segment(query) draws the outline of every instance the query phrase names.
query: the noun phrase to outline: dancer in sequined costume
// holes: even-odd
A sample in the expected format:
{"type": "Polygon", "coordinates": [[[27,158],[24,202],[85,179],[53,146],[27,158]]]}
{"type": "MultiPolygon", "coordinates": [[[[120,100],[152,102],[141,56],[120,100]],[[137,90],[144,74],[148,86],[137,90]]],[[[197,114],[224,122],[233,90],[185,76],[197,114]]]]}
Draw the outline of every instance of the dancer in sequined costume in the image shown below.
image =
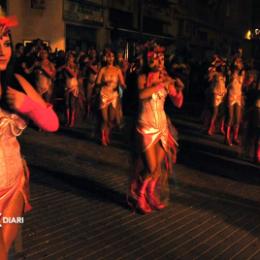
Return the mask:
{"type": "Polygon", "coordinates": [[[8,66],[12,53],[9,27],[16,25],[16,20],[13,18],[0,17],[0,109],[0,215],[0,260],[6,260],[11,246],[16,237],[19,228],[18,224],[10,223],[3,223],[2,217],[13,218],[21,217],[23,213],[31,209],[29,201],[29,172],[25,162],[20,152],[20,146],[16,137],[20,135],[26,127],[26,123],[23,118],[30,118],[39,127],[46,131],[56,131],[59,125],[57,116],[53,111],[51,106],[45,103],[38,93],[34,89],[23,77],[17,74],[7,75],[8,66]]]}
{"type": "Polygon", "coordinates": [[[143,72],[138,76],[138,81],[140,108],[136,128],[140,154],[139,159],[136,160],[136,169],[130,181],[130,189],[129,196],[136,200],[138,208],[144,213],[150,213],[154,209],[163,209],[166,205],[169,197],[168,186],[168,180],[169,174],[172,170],[171,163],[175,160],[177,143],[173,132],[173,128],[165,113],[164,108],[165,100],[168,94],[176,107],[181,107],[183,102],[183,93],[182,95],[183,83],[179,80],[173,80],[167,73],[164,67],[164,57],[163,52],[159,50],[153,51],[149,51],[145,56],[147,59],[147,69],[145,65],[143,72]]]}
{"type": "Polygon", "coordinates": [[[245,72],[243,69],[243,64],[241,59],[237,58],[234,62],[231,69],[231,79],[228,88],[228,117],[226,134],[225,139],[226,144],[230,145],[231,147],[232,143],[236,144],[240,144],[239,135],[239,130],[241,118],[242,109],[243,105],[242,88],[244,82],[245,76],[245,72]],[[231,129],[233,125],[233,141],[231,138],[231,129]]]}
{"type": "Polygon", "coordinates": [[[120,123],[120,118],[117,117],[119,113],[116,113],[120,101],[118,89],[119,85],[125,89],[126,87],[123,75],[121,69],[113,65],[115,60],[114,53],[109,50],[106,54],[106,59],[107,65],[101,68],[98,75],[96,84],[100,87],[100,106],[102,117],[101,137],[102,145],[108,145],[110,141],[110,132],[114,124],[114,119],[117,125],[121,124],[120,123]]]}

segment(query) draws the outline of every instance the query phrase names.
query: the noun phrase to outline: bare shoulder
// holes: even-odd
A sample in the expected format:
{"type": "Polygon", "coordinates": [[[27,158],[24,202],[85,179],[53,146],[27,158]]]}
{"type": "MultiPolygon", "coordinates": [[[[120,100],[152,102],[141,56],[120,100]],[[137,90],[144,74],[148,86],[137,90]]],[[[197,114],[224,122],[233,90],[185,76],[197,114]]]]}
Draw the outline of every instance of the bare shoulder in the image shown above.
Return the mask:
{"type": "Polygon", "coordinates": [[[106,68],[105,67],[101,67],[99,71],[100,74],[103,74],[104,73],[106,68]]]}

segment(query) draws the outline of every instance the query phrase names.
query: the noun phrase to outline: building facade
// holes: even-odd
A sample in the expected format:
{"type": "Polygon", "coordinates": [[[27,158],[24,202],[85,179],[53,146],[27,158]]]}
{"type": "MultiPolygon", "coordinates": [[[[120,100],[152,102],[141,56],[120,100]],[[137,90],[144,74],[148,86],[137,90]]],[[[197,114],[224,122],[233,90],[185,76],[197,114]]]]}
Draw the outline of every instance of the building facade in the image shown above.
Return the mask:
{"type": "Polygon", "coordinates": [[[132,46],[137,42],[153,38],[166,44],[172,44],[186,52],[192,52],[199,58],[205,50],[222,52],[224,54],[230,54],[235,47],[244,44],[243,39],[244,34],[251,25],[252,21],[252,0],[198,0],[192,1],[184,0],[69,0],[5,0],[3,5],[8,15],[16,15],[19,21],[19,26],[13,30],[14,42],[24,42],[39,38],[49,43],[52,49],[72,49],[76,48],[85,49],[90,46],[95,46],[100,50],[107,44],[123,45],[132,46]]]}

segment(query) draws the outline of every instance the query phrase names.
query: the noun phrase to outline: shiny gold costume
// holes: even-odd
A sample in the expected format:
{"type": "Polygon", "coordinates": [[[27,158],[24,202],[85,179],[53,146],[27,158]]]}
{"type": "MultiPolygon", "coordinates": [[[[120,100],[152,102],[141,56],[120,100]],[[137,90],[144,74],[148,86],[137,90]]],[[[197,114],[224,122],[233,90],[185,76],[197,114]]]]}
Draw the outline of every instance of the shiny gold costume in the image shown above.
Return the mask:
{"type": "Polygon", "coordinates": [[[228,105],[231,106],[235,105],[236,104],[241,107],[242,105],[242,88],[244,76],[242,75],[237,74],[239,73],[234,73],[232,76],[231,81],[229,86],[228,99],[228,105]]]}
{"type": "Polygon", "coordinates": [[[118,84],[118,73],[106,73],[103,75],[102,82],[108,83],[106,85],[102,86],[100,93],[100,108],[102,109],[107,107],[111,104],[114,109],[117,107],[118,102],[119,98],[119,94],[117,90],[118,84]]]}
{"type": "Polygon", "coordinates": [[[20,146],[17,140],[17,136],[21,135],[26,126],[25,122],[21,118],[15,114],[10,114],[0,109],[0,212],[3,212],[5,208],[11,200],[14,194],[20,191],[23,195],[25,202],[25,211],[29,210],[31,207],[28,200],[29,196],[28,190],[28,186],[29,172],[25,162],[22,157],[20,151],[20,146]]]}

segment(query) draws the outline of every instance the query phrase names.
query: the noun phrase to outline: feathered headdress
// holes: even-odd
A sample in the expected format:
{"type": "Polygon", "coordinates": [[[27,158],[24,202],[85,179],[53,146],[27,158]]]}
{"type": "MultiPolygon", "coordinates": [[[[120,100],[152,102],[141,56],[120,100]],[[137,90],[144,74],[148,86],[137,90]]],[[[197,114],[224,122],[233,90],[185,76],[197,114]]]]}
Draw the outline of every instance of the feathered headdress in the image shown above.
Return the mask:
{"type": "Polygon", "coordinates": [[[2,37],[4,35],[8,34],[10,32],[10,28],[13,27],[17,26],[18,24],[17,18],[14,16],[7,17],[2,15],[1,13],[0,16],[0,37],[2,37]]]}

